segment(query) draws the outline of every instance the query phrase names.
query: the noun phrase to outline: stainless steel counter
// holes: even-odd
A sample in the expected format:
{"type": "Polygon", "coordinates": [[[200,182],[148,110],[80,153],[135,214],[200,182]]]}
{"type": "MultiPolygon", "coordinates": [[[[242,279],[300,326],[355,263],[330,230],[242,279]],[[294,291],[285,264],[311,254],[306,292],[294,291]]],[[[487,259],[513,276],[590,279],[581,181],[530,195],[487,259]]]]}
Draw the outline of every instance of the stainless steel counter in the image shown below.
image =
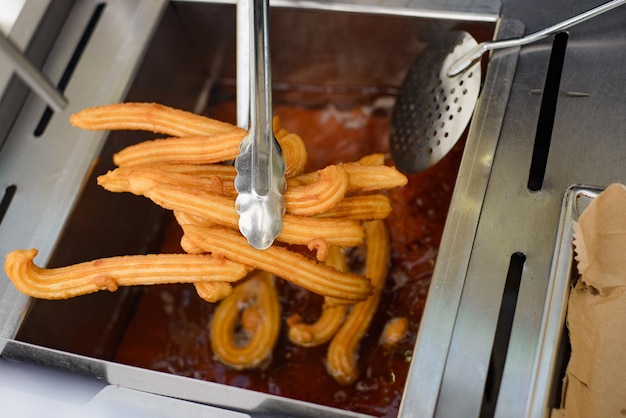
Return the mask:
{"type": "MultiPolygon", "coordinates": [[[[412,371],[417,383],[406,388],[422,398],[407,406],[406,413],[415,408],[423,416],[525,416],[531,412],[531,377],[539,356],[537,349],[542,342],[541,326],[552,264],[556,261],[554,251],[563,197],[570,186],[577,184],[605,186],[613,182],[623,182],[626,174],[621,163],[626,157],[626,81],[624,74],[626,35],[626,8],[619,9],[571,29],[565,47],[561,38],[562,68],[553,65],[551,79],[547,75],[553,49],[551,40],[508,53],[518,55],[516,63],[507,62],[507,57],[494,54],[489,69],[496,86],[492,86],[488,77],[474,121],[446,229],[417,346],[417,354],[412,371]],[[528,188],[535,141],[550,140],[543,182],[536,191],[528,188]],[[506,287],[512,268],[518,276],[511,288],[506,287]],[[513,79],[505,71],[515,64],[513,79]],[[499,336],[498,324],[508,325],[499,336]],[[497,380],[499,391],[491,393],[497,380]],[[503,118],[498,122],[503,107],[503,118]]],[[[552,3],[540,8],[542,16],[570,16],[599,4],[588,2],[572,4],[552,3]]]]}
{"type": "MultiPolygon", "coordinates": [[[[63,112],[53,114],[43,130],[36,132],[47,106],[32,93],[21,106],[22,100],[14,97],[13,110],[22,110],[14,121],[5,121],[3,126],[11,128],[0,154],[0,175],[3,196],[5,188],[16,186],[16,191],[0,226],[0,253],[5,254],[13,248],[40,248],[39,262],[46,264],[61,230],[106,135],[102,132],[78,132],[69,125],[69,115],[85,107],[100,103],[116,102],[122,100],[137,69],[142,55],[162,12],[165,2],[122,1],[108,1],[100,23],[90,35],[91,42],[80,58],[84,64],[76,68],[66,91],[71,103],[63,112]]],[[[52,81],[60,80],[89,22],[97,12],[99,2],[86,0],[80,2],[74,7],[51,50],[40,52],[48,57],[42,70],[52,81]]],[[[16,290],[5,276],[0,282],[0,336],[9,337],[15,334],[28,300],[16,290]]],[[[30,19],[24,19],[32,26],[31,18],[36,23],[46,15],[48,3],[36,2],[37,6],[30,19]]],[[[32,37],[56,36],[58,28],[49,28],[50,33],[36,33],[35,28],[30,30],[32,37]]],[[[25,10],[30,12],[30,4],[26,3],[25,10]]],[[[19,32],[17,25],[13,30],[19,32]]]]}

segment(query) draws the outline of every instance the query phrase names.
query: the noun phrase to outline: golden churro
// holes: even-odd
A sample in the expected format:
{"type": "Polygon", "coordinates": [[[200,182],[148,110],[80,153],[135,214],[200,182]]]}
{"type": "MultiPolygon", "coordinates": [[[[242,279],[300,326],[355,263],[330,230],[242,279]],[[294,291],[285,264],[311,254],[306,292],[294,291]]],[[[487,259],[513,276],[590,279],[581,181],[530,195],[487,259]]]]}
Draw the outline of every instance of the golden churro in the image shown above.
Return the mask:
{"type": "Polygon", "coordinates": [[[342,165],[350,177],[348,192],[365,192],[390,189],[405,186],[408,181],[407,177],[402,174],[394,167],[382,165],[373,166],[371,165],[365,165],[358,163],[346,163],[342,165]]]}
{"type": "Polygon", "coordinates": [[[389,239],[387,230],[383,221],[377,220],[365,222],[366,242],[365,276],[370,279],[374,290],[373,294],[365,301],[355,304],[351,309],[344,322],[331,341],[328,350],[326,364],[327,372],[340,384],[349,385],[355,382],[358,376],[358,346],[361,339],[367,330],[380,301],[380,295],[388,272],[389,254],[389,239]]]}
{"type": "Polygon", "coordinates": [[[276,136],[281,147],[283,158],[285,161],[285,177],[288,178],[296,176],[300,174],[304,171],[308,157],[305,144],[299,136],[293,133],[286,132],[284,136],[276,136]]]}
{"type": "Polygon", "coordinates": [[[408,330],[409,323],[407,317],[394,317],[387,321],[385,325],[382,333],[380,338],[380,342],[384,347],[389,348],[397,344],[406,334],[408,330]]]}
{"type": "Polygon", "coordinates": [[[91,130],[141,130],[173,136],[184,136],[211,135],[230,131],[237,128],[233,125],[189,112],[154,103],[119,103],[87,108],[72,115],[69,119],[73,126],[91,130]]]}
{"type": "Polygon", "coordinates": [[[148,167],[140,167],[143,168],[148,168],[159,171],[164,171],[170,173],[191,175],[192,176],[200,178],[211,178],[217,176],[224,181],[234,181],[237,174],[235,167],[231,165],[221,164],[162,164],[158,165],[151,165],[148,167]]]}
{"type": "Polygon", "coordinates": [[[336,205],[324,212],[313,215],[316,218],[336,218],[358,220],[369,220],[384,219],[390,214],[392,209],[390,201],[387,196],[380,194],[371,194],[367,195],[349,196],[343,199],[336,205]]]}
{"type": "Polygon", "coordinates": [[[48,269],[39,267],[32,262],[37,254],[37,249],[13,251],[6,256],[5,271],[16,287],[23,293],[36,298],[55,299],[65,299],[106,289],[113,292],[120,286],[213,281],[220,282],[233,282],[241,279],[247,274],[248,268],[241,264],[221,258],[208,255],[170,254],[159,254],[111,257],[64,267],[48,269]]]}
{"type": "Polygon", "coordinates": [[[215,355],[224,363],[236,369],[245,369],[258,367],[269,360],[278,337],[280,328],[280,305],[278,295],[274,285],[274,278],[270,274],[260,271],[255,271],[250,277],[236,286],[232,294],[222,301],[216,309],[210,328],[211,344],[215,355]]]}
{"type": "MultiPolygon", "coordinates": [[[[125,148],[113,156],[114,163],[118,166],[170,164],[210,164],[229,161],[235,159],[239,154],[239,144],[246,134],[246,131],[239,128],[233,128],[232,130],[207,136],[196,136],[174,137],[145,141],[125,148]]],[[[285,176],[290,177],[300,174],[303,170],[307,159],[305,146],[300,137],[294,134],[287,134],[279,140],[286,167],[285,176]]]]}
{"type": "MultiPolygon", "coordinates": [[[[301,346],[309,347],[316,346],[326,343],[332,338],[343,322],[348,308],[343,304],[337,304],[330,298],[325,298],[325,302],[322,308],[322,312],[319,318],[314,323],[306,324],[298,314],[288,319],[287,324],[289,328],[288,335],[290,341],[301,346]]],[[[348,266],[346,256],[339,247],[331,247],[329,251],[329,257],[325,264],[334,268],[339,271],[348,272],[348,266]]]]}
{"type": "MultiPolygon", "coordinates": [[[[165,170],[142,165],[142,166],[121,167],[111,170],[97,178],[98,184],[107,190],[113,192],[131,192],[140,195],[146,190],[159,184],[167,184],[193,190],[203,190],[227,197],[235,199],[237,194],[234,185],[233,180],[228,178],[224,179],[218,174],[209,175],[206,169],[207,175],[203,176],[194,175],[190,172],[168,171],[167,166],[158,166],[165,167],[165,170]],[[140,183],[144,183],[143,187],[140,183]]],[[[177,165],[174,167],[181,167],[177,165]]]]}
{"type": "MultiPolygon", "coordinates": [[[[196,216],[191,215],[185,212],[179,211],[173,211],[174,216],[178,224],[184,229],[184,225],[193,224],[204,226],[214,226],[215,224],[203,218],[196,216]]],[[[201,253],[203,252],[199,249],[192,247],[187,248],[183,247],[184,251],[188,253],[201,253]]]]}
{"type": "Polygon", "coordinates": [[[317,180],[311,184],[289,188],[285,194],[286,209],[288,213],[299,215],[312,215],[323,212],[331,208],[343,199],[348,188],[349,177],[345,170],[340,166],[332,165],[316,172],[317,180]]]}
{"type": "Polygon", "coordinates": [[[219,301],[229,296],[233,293],[233,288],[231,284],[227,282],[200,282],[194,284],[197,294],[203,299],[209,302],[214,303],[219,301]]]}
{"type": "Polygon", "coordinates": [[[228,161],[237,157],[239,153],[239,144],[247,132],[238,128],[229,131],[209,136],[196,136],[174,137],[141,142],[135,145],[128,146],[113,156],[114,163],[118,166],[122,166],[158,164],[208,164],[228,161]]]}
{"type": "Polygon", "coordinates": [[[266,271],[315,293],[340,299],[348,302],[365,300],[371,293],[370,280],[363,276],[351,273],[340,272],[333,268],[325,266],[298,253],[276,246],[272,246],[265,250],[258,250],[251,247],[243,236],[233,230],[222,228],[193,225],[186,225],[183,241],[189,240],[207,252],[266,271]]]}
{"type": "MultiPolygon", "coordinates": [[[[144,176],[128,176],[128,191],[135,194],[145,196],[164,208],[189,214],[216,224],[227,226],[237,230],[239,217],[235,207],[234,199],[222,196],[218,194],[170,184],[160,183],[159,178],[148,178],[144,176]]],[[[362,226],[356,221],[347,219],[320,219],[296,216],[287,214],[283,218],[283,229],[276,239],[281,242],[298,245],[307,245],[311,240],[322,237],[329,245],[350,246],[359,245],[363,240],[364,235],[362,226]]]]}
{"type": "MultiPolygon", "coordinates": [[[[384,165],[384,158],[383,154],[372,154],[362,158],[358,161],[339,164],[349,175],[348,192],[352,193],[357,192],[367,192],[390,189],[406,185],[408,181],[407,177],[405,176],[394,167],[384,165]]],[[[311,184],[317,181],[318,172],[307,173],[288,179],[288,187],[311,184]]]]}
{"type": "MultiPolygon", "coordinates": [[[[165,184],[176,185],[193,190],[204,190],[235,199],[237,195],[230,172],[224,171],[226,175],[220,175],[220,171],[214,170],[214,175],[209,175],[209,170],[203,168],[204,176],[194,175],[192,170],[183,171],[179,169],[180,165],[171,166],[165,165],[156,167],[141,165],[142,166],[119,167],[98,178],[98,184],[111,192],[126,192],[131,191],[131,181],[145,183],[145,186],[134,186],[134,192],[142,194],[141,190],[149,189],[152,184],[165,184]]],[[[348,185],[348,176],[341,166],[331,166],[319,171],[318,180],[312,184],[293,187],[288,189],[284,195],[287,213],[303,216],[318,214],[333,208],[344,198],[348,185]]]]}

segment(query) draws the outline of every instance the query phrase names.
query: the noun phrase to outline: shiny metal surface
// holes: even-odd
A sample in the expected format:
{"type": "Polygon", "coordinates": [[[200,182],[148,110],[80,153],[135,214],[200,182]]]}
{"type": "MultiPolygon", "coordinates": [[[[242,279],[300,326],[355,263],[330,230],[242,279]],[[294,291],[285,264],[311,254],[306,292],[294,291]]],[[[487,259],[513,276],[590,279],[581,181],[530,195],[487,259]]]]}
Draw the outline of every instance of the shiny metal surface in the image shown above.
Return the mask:
{"type": "Polygon", "coordinates": [[[250,102],[251,98],[250,79],[250,39],[249,28],[251,25],[249,9],[250,0],[238,0],[236,7],[236,71],[236,95],[237,117],[237,126],[248,130],[250,119],[250,102]]]}
{"type": "Polygon", "coordinates": [[[469,71],[454,77],[446,76],[445,71],[450,63],[478,44],[469,33],[462,31],[451,31],[436,37],[410,68],[394,104],[389,135],[390,148],[394,162],[400,170],[406,173],[414,173],[424,171],[434,165],[447,155],[464,133],[474,111],[481,87],[481,63],[476,63],[469,71]]]}
{"type": "MultiPolygon", "coordinates": [[[[507,358],[512,360],[510,368],[504,370],[500,394],[503,401],[496,410],[496,416],[503,417],[525,414],[530,375],[537,344],[539,326],[544,303],[563,193],[573,184],[586,184],[604,187],[614,182],[626,182],[626,174],[621,163],[626,157],[626,99],[623,94],[626,85],[623,69],[626,64],[626,56],[623,52],[626,45],[626,29],[623,24],[626,19],[626,8],[622,7],[571,29],[560,82],[560,92],[557,104],[552,139],[543,190],[528,194],[527,204],[516,209],[520,222],[534,226],[522,234],[528,241],[527,248],[529,275],[522,282],[518,299],[518,308],[513,325],[507,358]],[[588,93],[588,97],[577,95],[571,92],[588,93]]],[[[515,142],[523,140],[525,132],[517,126],[513,134],[513,126],[519,124],[510,118],[503,127],[515,142]]],[[[586,5],[577,4],[576,9],[586,5]]]]}
{"type": "MultiPolygon", "coordinates": [[[[271,7],[301,8],[311,10],[324,10],[338,12],[343,12],[377,14],[386,14],[441,19],[465,20],[479,22],[495,22],[499,16],[501,5],[501,0],[364,0],[271,0],[271,7]]],[[[186,2],[205,3],[215,3],[234,4],[237,0],[177,0],[186,2]]]]}
{"type": "Polygon", "coordinates": [[[285,166],[280,147],[273,133],[271,92],[272,86],[269,35],[269,0],[253,0],[247,5],[250,18],[248,32],[250,41],[248,70],[250,91],[252,96],[249,100],[249,114],[250,120],[248,133],[239,145],[240,153],[235,160],[237,175],[234,182],[238,195],[235,203],[239,218],[239,229],[252,247],[262,250],[269,248],[282,230],[282,217],[286,209],[283,194],[286,189],[285,166]]]}
{"type": "Polygon", "coordinates": [[[565,321],[570,287],[574,284],[573,278],[577,277],[574,258],[573,237],[573,225],[589,204],[603,190],[598,188],[576,185],[567,190],[564,196],[550,274],[549,282],[541,324],[540,337],[530,383],[531,388],[525,416],[534,417],[549,417],[551,410],[551,397],[555,395],[555,387],[562,377],[558,373],[559,362],[565,360],[559,358],[560,346],[567,335],[565,328],[565,321]]]}
{"type": "MultiPolygon", "coordinates": [[[[0,355],[5,358],[17,361],[29,361],[39,365],[55,368],[100,380],[105,383],[145,394],[159,395],[164,397],[183,400],[245,413],[255,417],[268,417],[286,416],[300,418],[310,417],[333,418],[365,418],[365,415],[312,404],[210,382],[148,370],[45,348],[0,337],[0,355]]],[[[206,408],[207,413],[211,410],[206,408]]]]}
{"type": "MultiPolygon", "coordinates": [[[[590,184],[605,186],[613,182],[623,182],[626,176],[619,162],[626,158],[626,104],[623,79],[626,10],[620,8],[570,29],[560,81],[544,181],[539,191],[528,190],[529,172],[552,44],[548,41],[520,49],[513,78],[502,72],[495,77],[504,86],[510,81],[510,92],[506,104],[484,92],[480,101],[491,105],[476,112],[445,233],[412,368],[412,376],[427,376],[432,381],[413,386],[429,407],[421,416],[480,416],[486,400],[483,395],[490,384],[487,378],[509,264],[513,254],[523,254],[525,258],[506,352],[496,352],[493,356],[506,357],[493,414],[498,417],[533,416],[527,405],[532,402],[531,381],[533,366],[542,337],[540,332],[550,275],[563,195],[572,184],[590,184]],[[505,106],[503,119],[491,140],[496,148],[482,155],[475,154],[473,142],[486,139],[476,128],[480,122],[493,119],[501,105],[505,106]],[[467,183],[482,180],[483,195],[468,192],[467,183]],[[464,210],[474,216],[459,216],[464,210]]],[[[589,4],[566,4],[560,2],[543,9],[542,13],[575,14],[588,8],[589,4]]],[[[487,71],[496,71],[499,64],[496,58],[519,53],[502,51],[493,55],[487,71]]]]}
{"type": "Polygon", "coordinates": [[[53,109],[58,112],[63,110],[67,105],[67,100],[41,71],[39,71],[9,39],[0,34],[0,52],[4,53],[12,64],[17,75],[53,109]]]}
{"type": "MultiPolygon", "coordinates": [[[[17,185],[16,193],[0,227],[0,253],[5,254],[16,248],[39,248],[37,262],[45,265],[85,178],[106,136],[105,132],[78,131],[69,124],[69,114],[97,103],[117,102],[123,98],[166,2],[109,0],[82,58],[83,65],[77,68],[65,91],[70,105],[62,112],[54,113],[44,133],[37,137],[34,132],[44,111],[45,104],[32,94],[13,126],[0,154],[0,181],[4,187],[17,185]],[[120,26],[133,27],[132,31],[119,30],[120,26]]],[[[44,72],[54,79],[60,77],[88,20],[99,2],[87,0],[77,3],[45,64],[44,72]]],[[[28,298],[18,292],[3,272],[0,281],[0,336],[11,337],[17,329],[27,307],[28,298]]]]}
{"type": "MultiPolygon", "coordinates": [[[[70,4],[74,0],[57,0],[52,8],[50,0],[43,0],[39,1],[29,0],[24,3],[16,21],[6,35],[35,67],[41,68],[47,54],[57,35],[55,28],[62,24],[70,4]]],[[[13,65],[5,54],[0,54],[0,144],[3,144],[30,91],[30,90],[19,78],[14,75],[13,65]]],[[[43,72],[46,77],[50,79],[50,74],[45,73],[45,68],[43,72]]]]}
{"type": "MultiPolygon", "coordinates": [[[[20,50],[24,50],[31,41],[36,31],[37,27],[46,11],[48,5],[48,1],[35,2],[29,1],[24,4],[16,20],[11,26],[10,30],[6,35],[20,50]]],[[[0,94],[4,93],[8,83],[13,74],[13,69],[8,57],[0,53],[0,84],[0,94]]]]}
{"type": "Polygon", "coordinates": [[[535,32],[513,39],[503,39],[495,41],[482,42],[473,49],[453,62],[447,70],[447,74],[451,77],[459,74],[467,69],[485,53],[492,50],[507,48],[515,46],[520,46],[527,45],[542,39],[550,35],[563,31],[592,18],[607,12],[626,3],[626,0],[613,0],[561,22],[539,31],[535,32]]]}
{"type": "MultiPolygon", "coordinates": [[[[481,95],[478,101],[451,203],[430,289],[417,340],[400,412],[401,417],[426,417],[435,416],[442,385],[448,385],[449,381],[443,381],[450,343],[454,331],[465,278],[479,219],[495,153],[513,76],[517,62],[517,55],[496,53],[490,60],[481,95]]],[[[515,20],[502,20],[496,37],[520,35],[524,27],[515,20]]],[[[482,388],[468,388],[474,392],[474,396],[481,397],[482,388]]],[[[468,367],[464,366],[460,373],[467,373],[468,367]]],[[[455,416],[471,416],[464,413],[455,416]]]]}
{"type": "Polygon", "coordinates": [[[202,404],[149,393],[116,385],[109,384],[105,381],[73,373],[54,367],[46,367],[28,362],[7,360],[0,356],[0,402],[4,416],[27,418],[43,417],[50,418],[79,418],[88,417],[92,418],[117,416],[139,418],[217,417],[232,418],[250,418],[248,414],[217,408],[202,404]]]}

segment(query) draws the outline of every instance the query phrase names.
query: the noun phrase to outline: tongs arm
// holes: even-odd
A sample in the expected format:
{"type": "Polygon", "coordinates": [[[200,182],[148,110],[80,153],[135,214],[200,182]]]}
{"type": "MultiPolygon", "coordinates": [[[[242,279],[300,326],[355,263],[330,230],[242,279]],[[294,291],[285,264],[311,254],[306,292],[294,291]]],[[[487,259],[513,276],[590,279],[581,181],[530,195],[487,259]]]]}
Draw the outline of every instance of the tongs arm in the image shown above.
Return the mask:
{"type": "Polygon", "coordinates": [[[239,229],[253,248],[266,249],[271,245],[282,229],[282,217],[285,213],[284,192],[286,183],[284,178],[285,166],[280,147],[273,134],[272,125],[270,52],[269,45],[269,0],[250,0],[249,7],[249,86],[251,94],[249,105],[249,122],[248,134],[240,143],[240,154],[235,161],[237,172],[235,187],[238,193],[236,208],[240,216],[239,229]]]}
{"type": "Polygon", "coordinates": [[[67,100],[41,71],[36,68],[10,40],[0,33],[0,52],[4,53],[12,63],[16,74],[55,111],[61,112],[68,104],[67,100]]]}

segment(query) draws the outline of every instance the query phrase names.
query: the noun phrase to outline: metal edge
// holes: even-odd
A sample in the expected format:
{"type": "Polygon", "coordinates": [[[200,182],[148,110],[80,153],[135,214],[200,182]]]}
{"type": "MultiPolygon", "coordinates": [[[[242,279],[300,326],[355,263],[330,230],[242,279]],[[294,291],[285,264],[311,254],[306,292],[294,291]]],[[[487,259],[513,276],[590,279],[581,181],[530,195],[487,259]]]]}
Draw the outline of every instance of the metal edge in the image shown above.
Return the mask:
{"type": "MultiPolygon", "coordinates": [[[[35,33],[48,7],[50,0],[40,1],[33,1],[25,1],[24,6],[11,29],[6,36],[12,40],[14,44],[22,50],[25,50],[35,33]]],[[[9,59],[0,53],[0,96],[4,93],[6,88],[13,73],[12,66],[8,60],[9,59]]]]}
{"type": "Polygon", "coordinates": [[[565,320],[569,295],[571,273],[574,266],[574,256],[572,243],[573,237],[573,222],[577,221],[588,203],[601,192],[604,188],[592,186],[572,185],[564,194],[557,236],[549,278],[549,285],[544,307],[539,335],[539,343],[533,364],[530,385],[529,396],[524,417],[548,417],[550,413],[550,408],[548,404],[549,390],[555,382],[555,369],[557,361],[558,348],[561,343],[562,331],[565,324],[565,320]],[[581,198],[587,198],[584,202],[581,198]]]}
{"type": "Polygon", "coordinates": [[[274,416],[336,418],[366,418],[370,416],[353,412],[234,387],[212,382],[150,370],[74,354],[0,337],[0,356],[14,361],[25,361],[39,365],[58,369],[107,382],[108,384],[155,395],[189,401],[245,413],[251,413],[255,416],[274,416]]]}
{"type": "MultiPolygon", "coordinates": [[[[106,137],[106,132],[80,131],[70,125],[69,116],[76,111],[96,104],[116,102],[124,97],[137,70],[146,45],[152,37],[166,4],[166,0],[108,0],[100,21],[66,90],[70,104],[64,111],[53,116],[43,136],[35,137],[34,131],[46,105],[34,94],[30,94],[9,135],[0,155],[0,184],[4,187],[17,184],[17,190],[0,227],[0,253],[2,257],[12,250],[20,248],[39,248],[37,263],[44,266],[82,188],[84,180],[106,137]],[[133,31],[119,32],[119,26],[133,27],[133,31]]],[[[17,291],[3,271],[0,275],[0,337],[11,337],[19,326],[28,307],[29,298],[17,291]]],[[[74,26],[70,17],[45,63],[44,71],[54,80],[60,77],[82,31],[74,26]]],[[[91,0],[77,3],[72,13],[87,13],[86,8],[91,10],[102,1],[91,0]]]]}
{"type": "MultiPolygon", "coordinates": [[[[495,52],[489,64],[483,87],[471,125],[468,138],[451,203],[423,316],[399,412],[399,417],[430,417],[435,415],[440,390],[470,256],[491,170],[491,164],[499,137],[508,97],[517,63],[518,55],[515,51],[495,52]]],[[[523,33],[524,25],[517,20],[504,19],[499,23],[497,38],[515,36],[523,33]]]]}
{"type": "MultiPolygon", "coordinates": [[[[481,2],[455,2],[451,4],[446,4],[440,1],[424,0],[410,0],[399,4],[398,2],[382,0],[374,1],[353,0],[333,1],[299,0],[271,0],[271,7],[298,8],[339,12],[361,13],[391,15],[437,19],[443,19],[480,22],[496,22],[499,18],[501,7],[501,0],[488,0],[481,2]]],[[[215,3],[222,4],[235,4],[237,0],[175,0],[181,2],[215,3]]]]}

